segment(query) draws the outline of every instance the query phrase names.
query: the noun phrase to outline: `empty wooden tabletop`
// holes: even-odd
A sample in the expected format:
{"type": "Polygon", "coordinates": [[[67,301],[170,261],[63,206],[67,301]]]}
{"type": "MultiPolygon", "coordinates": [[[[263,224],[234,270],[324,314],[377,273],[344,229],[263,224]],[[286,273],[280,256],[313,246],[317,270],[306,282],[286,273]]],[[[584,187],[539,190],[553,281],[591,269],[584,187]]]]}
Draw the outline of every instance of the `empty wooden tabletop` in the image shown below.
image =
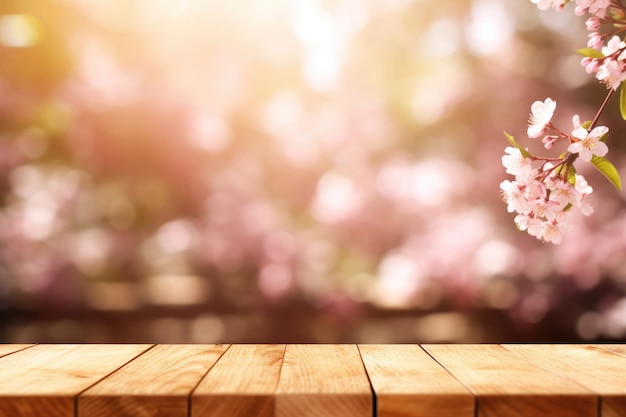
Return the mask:
{"type": "Polygon", "coordinates": [[[626,416],[626,347],[622,345],[366,345],[286,345],[282,344],[264,345],[115,345],[16,345],[0,345],[0,417],[244,417],[366,417],[476,417],[611,417],[626,416]]]}

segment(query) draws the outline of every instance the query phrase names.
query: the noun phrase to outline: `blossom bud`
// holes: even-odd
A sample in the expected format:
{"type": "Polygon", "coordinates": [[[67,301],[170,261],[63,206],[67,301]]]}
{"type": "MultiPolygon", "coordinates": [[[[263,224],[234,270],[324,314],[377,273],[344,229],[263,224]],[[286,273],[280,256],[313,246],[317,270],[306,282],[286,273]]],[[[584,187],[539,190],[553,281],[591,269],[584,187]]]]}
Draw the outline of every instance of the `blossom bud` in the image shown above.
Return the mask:
{"type": "Polygon", "coordinates": [[[603,45],[603,39],[602,35],[596,32],[592,32],[594,33],[589,34],[589,40],[587,44],[588,47],[598,50],[601,50],[603,45]]]}
{"type": "Polygon", "coordinates": [[[601,62],[601,60],[597,58],[584,57],[581,61],[581,65],[585,68],[586,72],[590,74],[592,73],[596,73],[598,70],[600,66],[601,62]]]}
{"type": "Polygon", "coordinates": [[[587,30],[592,31],[596,31],[600,28],[601,24],[601,20],[597,17],[591,17],[585,21],[587,30]]]}
{"type": "Polygon", "coordinates": [[[558,138],[558,136],[551,135],[547,135],[542,139],[542,143],[543,143],[545,148],[550,150],[553,144],[558,138]]]}
{"type": "Polygon", "coordinates": [[[589,68],[589,66],[592,62],[592,58],[588,57],[583,57],[581,60],[581,65],[585,68],[588,73],[590,72],[588,68],[589,68]]]}

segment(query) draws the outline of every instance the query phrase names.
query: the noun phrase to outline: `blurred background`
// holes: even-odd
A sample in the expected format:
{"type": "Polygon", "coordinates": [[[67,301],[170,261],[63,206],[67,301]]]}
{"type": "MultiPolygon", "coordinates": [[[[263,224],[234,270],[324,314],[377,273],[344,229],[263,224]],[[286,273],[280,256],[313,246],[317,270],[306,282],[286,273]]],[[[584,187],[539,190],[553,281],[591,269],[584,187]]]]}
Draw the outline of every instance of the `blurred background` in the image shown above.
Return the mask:
{"type": "MultiPolygon", "coordinates": [[[[595,214],[579,218],[561,245],[544,244],[517,230],[498,190],[506,175],[501,164],[507,130],[524,144],[541,150],[541,142],[530,143],[525,134],[531,102],[551,97],[558,103],[555,121],[568,130],[574,113],[591,120],[607,91],[582,68],[574,51],[587,43],[584,21],[568,5],[563,12],[540,12],[530,1],[518,0],[239,0],[235,1],[165,0],[3,0],[0,4],[0,341],[6,343],[50,342],[265,343],[346,343],[608,341],[626,340],[626,200],[605,179],[584,165],[578,167],[594,188],[595,214]]],[[[600,121],[612,129],[609,158],[626,174],[626,124],[620,119],[616,98],[600,121]]]]}

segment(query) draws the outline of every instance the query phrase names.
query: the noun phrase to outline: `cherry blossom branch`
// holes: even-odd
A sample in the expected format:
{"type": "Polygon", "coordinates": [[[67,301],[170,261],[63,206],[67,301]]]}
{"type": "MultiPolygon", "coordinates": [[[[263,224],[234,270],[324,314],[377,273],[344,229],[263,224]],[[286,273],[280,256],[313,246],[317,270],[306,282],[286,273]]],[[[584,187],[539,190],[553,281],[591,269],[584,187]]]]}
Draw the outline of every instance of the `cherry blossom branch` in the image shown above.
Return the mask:
{"type": "Polygon", "coordinates": [[[591,123],[590,128],[590,130],[594,128],[600,116],[607,106],[607,105],[615,90],[611,89],[610,89],[602,104],[591,123]]]}
{"type": "MultiPolygon", "coordinates": [[[[570,133],[554,124],[552,118],[556,108],[556,102],[550,98],[532,103],[527,134],[530,139],[541,138],[545,148],[550,149],[560,139],[567,140],[567,149],[557,158],[536,156],[520,145],[512,135],[504,133],[512,146],[506,148],[502,161],[507,173],[515,176],[514,181],[506,180],[499,185],[508,211],[517,213],[514,220],[519,230],[526,231],[544,242],[561,243],[564,234],[571,226],[572,208],[577,208],[587,217],[594,211],[588,199],[593,190],[582,175],[577,174],[574,162],[578,159],[592,164],[617,188],[621,190],[621,179],[615,167],[605,157],[609,150],[606,144],[609,130],[607,126],[597,126],[600,117],[607,107],[613,94],[626,80],[626,42],[618,36],[626,30],[626,6],[615,0],[576,0],[575,14],[579,16],[590,14],[585,24],[590,33],[587,47],[578,51],[583,57],[581,64],[610,90],[592,120],[581,123],[579,115],[572,116],[573,127],[570,133]],[[617,29],[605,34],[598,32],[605,24],[617,29]],[[546,134],[547,130],[557,134],[546,134]]],[[[552,8],[561,11],[570,0],[530,0],[542,10],[552,8]]],[[[626,120],[626,87],[622,87],[620,95],[620,110],[626,120]]]]}

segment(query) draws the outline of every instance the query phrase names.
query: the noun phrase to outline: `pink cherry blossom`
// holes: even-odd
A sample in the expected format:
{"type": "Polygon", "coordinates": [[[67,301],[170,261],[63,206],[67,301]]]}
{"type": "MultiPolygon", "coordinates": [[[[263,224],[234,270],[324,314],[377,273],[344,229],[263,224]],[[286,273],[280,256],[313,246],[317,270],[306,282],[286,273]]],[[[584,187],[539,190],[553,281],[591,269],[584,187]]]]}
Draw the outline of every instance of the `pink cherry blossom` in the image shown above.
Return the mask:
{"type": "Polygon", "coordinates": [[[524,157],[519,149],[512,147],[507,147],[505,150],[506,155],[502,156],[502,165],[506,168],[506,172],[512,175],[516,176],[524,173],[529,174],[532,169],[532,161],[528,158],[524,157]]]}
{"type": "Polygon", "coordinates": [[[582,15],[587,12],[598,17],[604,17],[606,13],[606,9],[610,6],[610,0],[576,0],[577,8],[576,6],[575,13],[578,15],[582,15]]]}
{"type": "Polygon", "coordinates": [[[589,197],[593,190],[589,185],[584,177],[580,175],[576,174],[576,185],[575,187],[577,191],[576,206],[580,208],[581,212],[585,215],[588,216],[592,214],[594,210],[589,197]]]}
{"type": "Polygon", "coordinates": [[[602,49],[602,53],[607,57],[625,48],[626,48],[626,43],[619,38],[619,37],[615,35],[615,36],[612,37],[602,49]]]}
{"type": "Polygon", "coordinates": [[[540,219],[536,217],[531,219],[528,223],[528,228],[527,230],[529,234],[530,235],[538,238],[541,239],[542,227],[543,221],[540,219]]]}
{"type": "Polygon", "coordinates": [[[606,59],[604,63],[599,67],[596,76],[596,78],[604,83],[608,87],[614,90],[616,90],[626,78],[626,67],[623,62],[621,62],[611,59],[606,59]]]}
{"type": "Polygon", "coordinates": [[[528,231],[532,236],[536,236],[540,229],[540,226],[542,222],[541,220],[533,216],[520,214],[515,217],[514,221],[516,225],[520,231],[528,231]]]}
{"type": "Polygon", "coordinates": [[[539,202],[545,200],[547,188],[545,183],[536,179],[534,179],[526,184],[524,188],[524,195],[527,201],[531,202],[535,205],[539,202]]]}
{"type": "Polygon", "coordinates": [[[606,57],[598,68],[596,78],[601,81],[614,90],[616,90],[624,79],[626,79],[626,65],[624,61],[626,60],[626,43],[620,37],[615,35],[607,42],[606,46],[602,47],[602,54],[606,57]]]}
{"type": "Polygon", "coordinates": [[[580,195],[587,195],[592,193],[593,189],[582,175],[576,174],[575,177],[576,181],[575,188],[580,195]]]}
{"type": "Polygon", "coordinates": [[[563,180],[559,180],[561,181],[556,182],[556,187],[551,191],[550,196],[550,200],[558,204],[562,208],[563,208],[575,201],[578,195],[577,191],[571,184],[563,180]]]}
{"type": "Polygon", "coordinates": [[[569,210],[563,210],[556,213],[555,221],[559,228],[562,234],[564,235],[572,229],[573,225],[572,218],[573,218],[572,214],[572,210],[568,209],[569,210]]]}
{"type": "Polygon", "coordinates": [[[531,105],[531,114],[527,133],[530,138],[537,138],[541,136],[550,122],[554,113],[556,106],[556,102],[550,98],[546,98],[544,102],[536,101],[531,105]]]}
{"type": "Polygon", "coordinates": [[[558,244],[562,242],[563,237],[560,229],[558,223],[551,221],[547,221],[542,224],[541,231],[540,239],[546,242],[550,242],[554,244],[558,244]]]}
{"type": "Polygon", "coordinates": [[[604,156],[608,151],[608,147],[600,138],[608,132],[608,128],[604,126],[597,126],[590,132],[581,126],[572,131],[572,136],[578,140],[570,144],[567,150],[572,153],[578,153],[581,159],[586,162],[590,162],[593,156],[604,156]]]}
{"type": "Polygon", "coordinates": [[[542,219],[546,219],[550,221],[554,221],[558,212],[562,210],[562,208],[559,203],[542,198],[542,199],[535,200],[535,205],[533,209],[533,214],[537,217],[542,219]]]}
{"type": "Polygon", "coordinates": [[[514,181],[505,180],[499,185],[503,193],[503,198],[507,205],[507,211],[511,213],[513,212],[524,213],[528,213],[530,210],[523,191],[521,190],[519,185],[514,181]]]}

